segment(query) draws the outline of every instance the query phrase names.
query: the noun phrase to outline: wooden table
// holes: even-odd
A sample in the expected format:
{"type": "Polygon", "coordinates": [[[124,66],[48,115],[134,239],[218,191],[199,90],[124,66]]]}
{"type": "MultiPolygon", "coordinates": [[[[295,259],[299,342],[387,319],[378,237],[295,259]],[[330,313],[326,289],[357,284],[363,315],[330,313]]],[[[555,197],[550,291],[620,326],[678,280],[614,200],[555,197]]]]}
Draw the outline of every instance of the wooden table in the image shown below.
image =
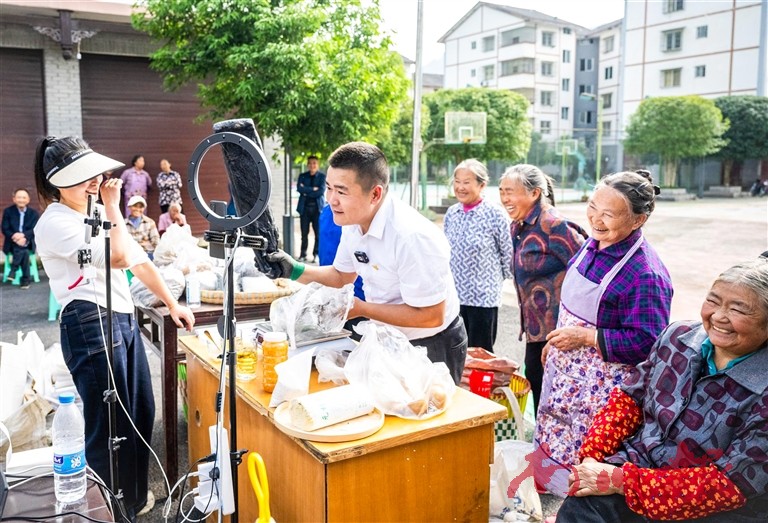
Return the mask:
{"type": "MultiPolygon", "coordinates": [[[[184,353],[178,346],[178,334],[179,330],[170,315],[168,308],[163,306],[155,308],[136,307],[135,312],[141,332],[151,343],[152,350],[159,356],[161,363],[162,415],[165,439],[165,470],[170,480],[178,477],[177,435],[178,411],[178,397],[177,364],[185,359],[184,353]]],[[[215,324],[222,315],[223,306],[203,303],[201,307],[192,310],[194,314],[196,327],[215,324]]],[[[255,304],[251,305],[236,305],[235,316],[238,321],[246,321],[269,318],[270,304],[255,304]]]]}
{"type": "MultiPolygon", "coordinates": [[[[264,392],[259,378],[237,384],[238,447],[260,453],[266,462],[272,514],[276,521],[351,521],[487,521],[490,483],[489,466],[493,459],[493,422],[506,417],[506,410],[498,404],[461,389],[456,390],[450,406],[444,413],[429,420],[415,421],[388,416],[381,431],[361,440],[339,443],[317,443],[291,437],[280,431],[274,423],[273,409],[268,408],[270,394],[264,392]]],[[[210,453],[208,428],[215,423],[214,401],[218,385],[219,361],[210,359],[203,343],[194,336],[186,336],[179,339],[187,354],[190,463],[210,453]]],[[[258,506],[244,463],[238,469],[239,493],[239,521],[254,521],[258,516],[258,506]]],[[[333,385],[317,383],[317,372],[313,371],[310,388],[311,393],[333,385]]]]}
{"type": "MultiPolygon", "coordinates": [[[[15,520],[13,518],[39,518],[46,517],[59,523],[74,523],[86,520],[81,517],[72,515],[50,518],[64,509],[57,509],[54,491],[54,481],[52,476],[38,478],[10,489],[4,510],[2,514],[3,519],[15,520]]],[[[80,502],[67,506],[66,511],[73,511],[100,521],[114,521],[113,516],[99,487],[93,482],[89,480],[85,498],[80,502]]]]}

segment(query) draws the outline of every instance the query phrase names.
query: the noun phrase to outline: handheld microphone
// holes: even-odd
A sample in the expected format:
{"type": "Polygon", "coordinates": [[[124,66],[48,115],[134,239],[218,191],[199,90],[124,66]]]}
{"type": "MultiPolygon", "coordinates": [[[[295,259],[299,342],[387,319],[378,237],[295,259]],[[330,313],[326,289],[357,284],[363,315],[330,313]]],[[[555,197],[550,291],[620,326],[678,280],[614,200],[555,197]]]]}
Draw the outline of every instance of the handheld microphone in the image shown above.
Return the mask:
{"type": "Polygon", "coordinates": [[[93,230],[92,226],[93,220],[93,212],[95,205],[94,196],[88,193],[87,198],[87,212],[86,210],[87,218],[84,220],[86,225],[85,230],[85,243],[89,245],[91,239],[93,230]]]}

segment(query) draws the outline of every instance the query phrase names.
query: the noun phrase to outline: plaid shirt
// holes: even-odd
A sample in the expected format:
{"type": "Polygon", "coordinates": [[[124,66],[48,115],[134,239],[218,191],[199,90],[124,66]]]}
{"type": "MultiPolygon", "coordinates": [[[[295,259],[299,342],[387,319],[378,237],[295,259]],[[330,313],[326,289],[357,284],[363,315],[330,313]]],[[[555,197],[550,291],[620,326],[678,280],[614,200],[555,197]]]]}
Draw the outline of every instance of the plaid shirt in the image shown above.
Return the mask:
{"type": "Polygon", "coordinates": [[[509,219],[502,209],[483,200],[476,206],[465,212],[462,203],[455,204],[448,209],[444,221],[444,231],[451,248],[450,265],[461,305],[488,308],[499,307],[501,303],[503,280],[512,276],[510,270],[512,252],[512,244],[509,227],[509,219]]]}
{"type": "MultiPolygon", "coordinates": [[[[635,365],[645,360],[654,342],[669,322],[671,302],[673,293],[672,283],[668,271],[656,252],[645,240],[608,286],[602,298],[598,311],[598,324],[601,348],[605,350],[606,361],[635,365]]],[[[625,239],[599,251],[598,242],[592,238],[588,239],[582,247],[587,253],[577,269],[580,274],[595,283],[599,283],[605,275],[628,251],[641,235],[639,228],[625,239]]]]}
{"type": "Polygon", "coordinates": [[[129,218],[126,218],[125,221],[128,231],[134,240],[148,253],[152,253],[158,245],[160,238],[156,223],[150,218],[143,214],[141,221],[137,227],[134,227],[129,218]]]}

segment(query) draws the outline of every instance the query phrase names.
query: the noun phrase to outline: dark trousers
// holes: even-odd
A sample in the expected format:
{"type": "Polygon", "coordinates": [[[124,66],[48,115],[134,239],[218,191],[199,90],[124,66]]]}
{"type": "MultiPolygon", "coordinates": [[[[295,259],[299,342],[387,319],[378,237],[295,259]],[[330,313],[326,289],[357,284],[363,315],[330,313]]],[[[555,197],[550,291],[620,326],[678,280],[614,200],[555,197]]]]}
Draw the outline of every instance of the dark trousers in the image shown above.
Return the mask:
{"type": "MultiPolygon", "coordinates": [[[[101,325],[106,330],[106,310],[86,301],[76,300],[65,307],[60,324],[62,353],[82,400],[85,426],[87,464],[109,485],[110,479],[109,428],[108,409],[102,398],[104,391],[108,389],[108,363],[101,325]]],[[[147,443],[151,444],[155,410],[150,371],[138,324],[132,314],[113,313],[114,376],[116,391],[139,432],[147,443]]],[[[125,506],[131,516],[145,506],[148,487],[149,450],[140,440],[119,405],[115,403],[117,415],[117,436],[125,438],[120,444],[118,455],[118,483],[124,494],[125,506]]]]}
{"type": "Polygon", "coordinates": [[[542,351],[547,342],[541,341],[539,342],[532,342],[526,343],[525,356],[525,375],[531,384],[531,391],[534,402],[534,414],[536,414],[539,404],[539,400],[541,392],[544,368],[541,361],[542,351]]]}
{"type": "Polygon", "coordinates": [[[317,257],[319,244],[319,224],[320,210],[315,202],[306,201],[303,210],[300,216],[301,240],[300,257],[306,257],[307,253],[309,234],[309,228],[311,223],[314,236],[314,242],[313,255],[317,257]]]}
{"type": "MultiPolygon", "coordinates": [[[[630,510],[626,503],[625,496],[615,494],[606,496],[567,497],[558,511],[556,521],[558,523],[644,523],[658,521],[646,518],[630,510]]],[[[689,520],[698,523],[754,523],[767,521],[762,517],[753,517],[749,515],[744,515],[741,510],[728,511],[706,517],[689,520]]]]}
{"type": "Polygon", "coordinates": [[[411,345],[426,347],[428,358],[433,362],[445,362],[454,381],[458,385],[462,377],[468,344],[466,331],[461,316],[457,316],[457,318],[444,330],[432,336],[420,339],[410,340],[411,345]]]}
{"type": "Polygon", "coordinates": [[[467,334],[469,347],[481,347],[491,352],[497,336],[498,316],[498,307],[481,307],[462,305],[460,307],[460,314],[463,320],[467,334]]]}
{"type": "Polygon", "coordinates": [[[16,275],[16,271],[21,267],[21,274],[20,285],[24,286],[30,284],[30,251],[28,247],[21,247],[13,243],[11,251],[12,259],[10,271],[8,276],[9,280],[13,280],[16,275]]]}

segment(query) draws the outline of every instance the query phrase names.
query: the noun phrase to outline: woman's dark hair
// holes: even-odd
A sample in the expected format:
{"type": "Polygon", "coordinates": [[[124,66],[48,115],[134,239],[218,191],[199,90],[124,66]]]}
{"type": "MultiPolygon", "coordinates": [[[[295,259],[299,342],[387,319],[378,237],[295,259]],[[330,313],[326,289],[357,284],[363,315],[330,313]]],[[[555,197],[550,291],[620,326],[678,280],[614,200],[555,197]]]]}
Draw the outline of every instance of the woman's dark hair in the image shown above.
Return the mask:
{"type": "Polygon", "coordinates": [[[655,207],[655,197],[660,191],[659,187],[654,185],[650,172],[646,170],[641,169],[634,172],[627,171],[611,174],[602,179],[597,187],[604,186],[610,187],[620,192],[628,200],[632,212],[636,215],[640,215],[644,214],[650,216],[655,207]]]}
{"type": "Polygon", "coordinates": [[[48,181],[47,176],[48,171],[60,163],[67,157],[77,152],[90,148],[87,142],[81,138],[72,136],[59,139],[48,135],[37,146],[35,158],[35,182],[41,207],[45,208],[51,203],[60,200],[60,191],[48,181]]]}
{"type": "Polygon", "coordinates": [[[500,182],[504,179],[514,180],[522,184],[527,193],[532,193],[536,188],[540,188],[540,193],[539,202],[546,198],[547,203],[554,207],[555,202],[552,178],[548,176],[536,166],[528,164],[518,164],[507,169],[501,177],[500,182]]]}
{"type": "Polygon", "coordinates": [[[142,154],[137,154],[132,157],[131,164],[133,166],[135,166],[136,162],[139,158],[143,158],[145,156],[142,154]]]}

